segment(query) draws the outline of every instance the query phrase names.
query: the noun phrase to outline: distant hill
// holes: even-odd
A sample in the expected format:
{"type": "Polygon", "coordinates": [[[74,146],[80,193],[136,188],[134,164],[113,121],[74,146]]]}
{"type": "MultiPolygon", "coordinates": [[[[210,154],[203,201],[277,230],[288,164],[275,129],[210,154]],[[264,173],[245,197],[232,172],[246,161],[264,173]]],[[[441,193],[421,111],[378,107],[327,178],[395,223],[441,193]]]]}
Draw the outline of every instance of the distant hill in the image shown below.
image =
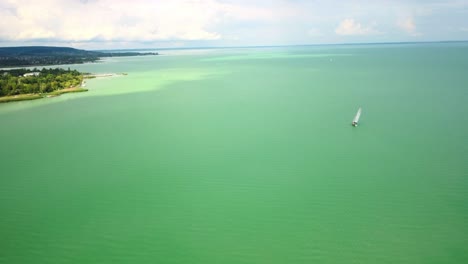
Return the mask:
{"type": "Polygon", "coordinates": [[[68,47],[33,46],[26,46],[22,47],[0,47],[0,67],[36,66],[68,64],[78,64],[88,62],[95,62],[104,57],[140,56],[153,55],[158,55],[158,53],[119,52],[102,52],[82,50],[68,47]]]}

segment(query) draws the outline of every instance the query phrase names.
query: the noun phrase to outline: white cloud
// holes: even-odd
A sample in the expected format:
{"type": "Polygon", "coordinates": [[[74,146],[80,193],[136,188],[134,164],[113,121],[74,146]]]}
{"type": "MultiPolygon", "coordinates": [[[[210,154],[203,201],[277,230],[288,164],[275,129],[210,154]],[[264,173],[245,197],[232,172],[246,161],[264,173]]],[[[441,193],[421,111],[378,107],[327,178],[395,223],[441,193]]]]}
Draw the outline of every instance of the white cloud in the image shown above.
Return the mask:
{"type": "Polygon", "coordinates": [[[137,41],[194,40],[214,40],[222,38],[222,34],[215,30],[215,25],[222,20],[236,19],[245,20],[273,19],[275,16],[270,10],[262,8],[250,8],[240,5],[224,3],[218,0],[179,0],[163,1],[140,0],[132,1],[106,0],[43,0],[39,3],[34,0],[12,0],[0,4],[0,16],[2,20],[0,27],[0,40],[7,41],[49,40],[79,42],[94,41],[137,41]]]}
{"type": "Polygon", "coordinates": [[[412,17],[410,16],[408,17],[398,19],[397,24],[397,26],[409,35],[413,36],[417,36],[421,35],[417,30],[416,26],[412,17]]]}
{"type": "Polygon", "coordinates": [[[364,35],[377,34],[378,32],[371,26],[364,26],[360,23],[354,20],[354,19],[349,18],[341,21],[341,22],[335,30],[335,33],[339,35],[364,35]]]}
{"type": "Polygon", "coordinates": [[[249,0],[58,0],[0,0],[0,46],[23,45],[62,45],[89,47],[98,49],[102,47],[149,47],[157,45],[167,46],[171,43],[183,43],[187,46],[252,45],[265,45],[343,42],[343,37],[349,41],[359,41],[368,42],[398,40],[411,40],[416,36],[423,36],[418,40],[430,40],[442,38],[456,39],[466,26],[464,22],[468,5],[468,0],[428,0],[423,2],[415,0],[381,0],[377,1],[361,0],[340,1],[336,0],[324,1],[284,0],[269,1],[265,0],[254,1],[249,0]],[[449,32],[447,28],[458,29],[449,32]],[[348,36],[357,36],[354,40],[348,36]]]}

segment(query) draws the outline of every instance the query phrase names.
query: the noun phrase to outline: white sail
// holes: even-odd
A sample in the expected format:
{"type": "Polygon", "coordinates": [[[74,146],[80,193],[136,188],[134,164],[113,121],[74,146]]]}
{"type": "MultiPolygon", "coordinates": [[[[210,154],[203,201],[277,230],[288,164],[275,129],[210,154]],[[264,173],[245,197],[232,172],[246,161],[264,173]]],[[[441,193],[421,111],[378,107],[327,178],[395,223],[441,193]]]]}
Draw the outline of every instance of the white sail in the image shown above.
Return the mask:
{"type": "Polygon", "coordinates": [[[357,124],[359,120],[361,113],[361,108],[359,108],[357,113],[353,120],[353,124],[357,124]]]}

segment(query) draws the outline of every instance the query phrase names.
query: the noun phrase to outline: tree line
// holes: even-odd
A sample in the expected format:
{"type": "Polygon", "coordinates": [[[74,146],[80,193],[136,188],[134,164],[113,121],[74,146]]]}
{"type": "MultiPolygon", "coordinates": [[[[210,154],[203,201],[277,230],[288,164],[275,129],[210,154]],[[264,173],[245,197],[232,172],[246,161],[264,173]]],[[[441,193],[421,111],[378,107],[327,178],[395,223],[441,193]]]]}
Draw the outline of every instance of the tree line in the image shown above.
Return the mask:
{"type": "Polygon", "coordinates": [[[75,70],[57,68],[53,69],[48,69],[44,68],[42,69],[22,69],[0,70],[0,96],[9,96],[23,94],[30,94],[47,93],[66,88],[75,87],[81,84],[83,80],[83,74],[75,70]]]}
{"type": "Polygon", "coordinates": [[[139,56],[158,55],[158,52],[148,52],[144,53],[140,52],[106,52],[90,51],[64,47],[31,46],[26,47],[0,47],[0,67],[21,67],[32,66],[49,65],[72,64],[79,64],[89,62],[95,62],[105,57],[139,56]]]}

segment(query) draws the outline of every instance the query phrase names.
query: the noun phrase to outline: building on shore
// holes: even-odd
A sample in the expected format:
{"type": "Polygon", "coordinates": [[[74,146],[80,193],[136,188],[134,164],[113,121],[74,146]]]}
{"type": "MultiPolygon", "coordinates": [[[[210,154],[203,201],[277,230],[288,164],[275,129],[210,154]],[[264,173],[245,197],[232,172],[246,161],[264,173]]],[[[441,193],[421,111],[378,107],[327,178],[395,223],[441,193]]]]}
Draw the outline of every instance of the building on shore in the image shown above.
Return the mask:
{"type": "Polygon", "coordinates": [[[27,73],[23,75],[23,77],[34,76],[39,76],[40,74],[40,72],[30,72],[32,73],[27,73]]]}

